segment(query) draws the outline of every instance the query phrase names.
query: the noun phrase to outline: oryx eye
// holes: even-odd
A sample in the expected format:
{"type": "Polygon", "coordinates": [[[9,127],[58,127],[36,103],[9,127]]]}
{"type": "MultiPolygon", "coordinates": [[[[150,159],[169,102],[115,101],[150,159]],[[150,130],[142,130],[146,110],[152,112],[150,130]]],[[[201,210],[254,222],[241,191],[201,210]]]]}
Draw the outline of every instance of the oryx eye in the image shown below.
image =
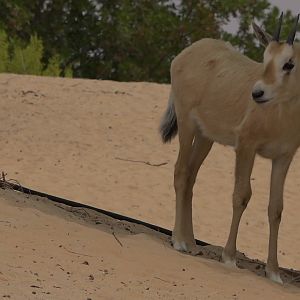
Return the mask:
{"type": "Polygon", "coordinates": [[[283,69],[285,71],[291,71],[294,67],[295,66],[292,60],[290,60],[290,61],[284,64],[283,69]]]}

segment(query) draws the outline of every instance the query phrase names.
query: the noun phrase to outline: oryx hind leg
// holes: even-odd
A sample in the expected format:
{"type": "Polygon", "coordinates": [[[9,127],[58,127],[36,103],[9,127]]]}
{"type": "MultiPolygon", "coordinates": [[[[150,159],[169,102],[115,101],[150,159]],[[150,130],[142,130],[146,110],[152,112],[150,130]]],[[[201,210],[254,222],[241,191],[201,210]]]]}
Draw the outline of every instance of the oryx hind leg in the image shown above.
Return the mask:
{"type": "Polygon", "coordinates": [[[193,188],[199,168],[209,152],[212,146],[213,142],[203,136],[199,129],[193,126],[189,126],[188,124],[179,124],[179,138],[180,148],[178,158],[175,167],[174,184],[176,195],[176,212],[175,225],[172,236],[173,245],[176,250],[193,253],[195,253],[196,247],[193,231],[192,216],[192,204],[193,188]]]}

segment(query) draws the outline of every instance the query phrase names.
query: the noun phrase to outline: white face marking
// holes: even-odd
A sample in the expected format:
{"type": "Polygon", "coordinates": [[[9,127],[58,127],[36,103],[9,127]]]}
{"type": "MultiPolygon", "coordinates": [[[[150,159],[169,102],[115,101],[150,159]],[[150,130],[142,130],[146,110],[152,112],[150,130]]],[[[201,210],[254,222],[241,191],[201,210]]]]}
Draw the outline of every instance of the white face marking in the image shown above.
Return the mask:
{"type": "Polygon", "coordinates": [[[272,60],[272,56],[269,50],[268,52],[267,49],[264,53],[264,58],[263,63],[265,66],[272,60]]]}
{"type": "Polygon", "coordinates": [[[266,49],[264,53],[264,61],[263,63],[264,67],[264,71],[261,79],[256,82],[253,88],[252,93],[254,99],[257,103],[261,103],[269,101],[276,97],[278,92],[278,89],[282,86],[284,77],[289,73],[288,71],[283,69],[283,66],[291,60],[293,56],[293,47],[287,44],[279,45],[270,44],[266,49]]]}

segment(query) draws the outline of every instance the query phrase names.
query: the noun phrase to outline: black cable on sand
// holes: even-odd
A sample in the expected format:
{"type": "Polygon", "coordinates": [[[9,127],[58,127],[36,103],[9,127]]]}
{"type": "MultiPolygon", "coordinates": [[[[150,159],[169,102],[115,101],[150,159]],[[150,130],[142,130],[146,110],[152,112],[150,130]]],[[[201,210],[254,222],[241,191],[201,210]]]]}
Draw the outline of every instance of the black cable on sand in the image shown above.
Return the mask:
{"type": "MultiPolygon", "coordinates": [[[[20,185],[8,182],[5,182],[5,186],[8,187],[8,186],[14,190],[21,192],[25,194],[38,196],[46,198],[51,201],[69,206],[74,207],[82,208],[86,208],[100,213],[106,215],[115,219],[129,222],[141,225],[161,233],[171,236],[172,232],[165,228],[136,219],[109,211],[81,203],[56,196],[37,191],[20,185]]],[[[210,244],[200,240],[196,240],[196,244],[202,246],[206,246],[210,244]]]]}

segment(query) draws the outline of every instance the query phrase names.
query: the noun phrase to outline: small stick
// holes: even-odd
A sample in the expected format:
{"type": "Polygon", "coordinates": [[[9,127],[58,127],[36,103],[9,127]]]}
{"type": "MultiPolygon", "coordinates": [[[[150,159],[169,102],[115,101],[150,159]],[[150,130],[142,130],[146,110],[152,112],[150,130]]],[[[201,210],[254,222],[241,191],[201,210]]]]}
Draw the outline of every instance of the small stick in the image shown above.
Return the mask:
{"type": "Polygon", "coordinates": [[[160,163],[156,164],[150,163],[149,161],[135,160],[127,159],[116,157],[115,158],[115,159],[123,161],[125,161],[137,163],[143,163],[147,165],[157,167],[162,166],[167,164],[167,162],[160,163]]]}
{"type": "Polygon", "coordinates": [[[168,283],[172,283],[168,281],[160,278],[158,277],[154,277],[154,278],[162,281],[168,283]]]}
{"type": "Polygon", "coordinates": [[[297,276],[293,278],[288,282],[290,283],[295,282],[299,282],[300,278],[300,276],[297,276]]]}
{"type": "Polygon", "coordinates": [[[123,246],[123,245],[120,241],[115,234],[115,233],[113,230],[112,234],[116,240],[120,245],[122,248],[123,246]]]}
{"type": "Polygon", "coordinates": [[[90,255],[89,255],[76,252],[69,250],[64,246],[61,247],[64,248],[67,252],[78,255],[90,257],[94,257],[90,255]]]}
{"type": "Polygon", "coordinates": [[[90,215],[86,210],[86,209],[78,207],[74,208],[71,208],[71,212],[74,213],[78,213],[82,216],[85,216],[90,217],[90,215]]]}
{"type": "Polygon", "coordinates": [[[7,173],[4,173],[2,170],[0,180],[0,187],[4,189],[8,188],[9,189],[11,188],[11,184],[8,181],[10,180],[6,180],[6,177],[7,173]]]}

